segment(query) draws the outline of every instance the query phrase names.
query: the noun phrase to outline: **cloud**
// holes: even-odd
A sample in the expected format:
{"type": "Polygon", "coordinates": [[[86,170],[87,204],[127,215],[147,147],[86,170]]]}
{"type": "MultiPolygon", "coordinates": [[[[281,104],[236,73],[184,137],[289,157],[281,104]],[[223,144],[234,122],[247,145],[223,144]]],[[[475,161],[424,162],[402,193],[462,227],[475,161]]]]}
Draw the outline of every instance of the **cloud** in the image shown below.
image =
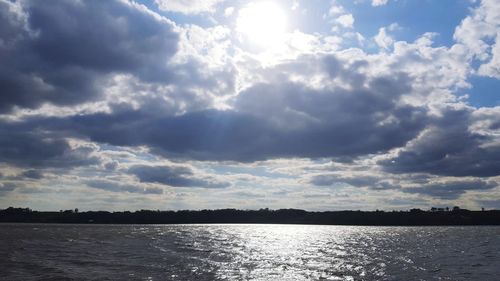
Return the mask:
{"type": "Polygon", "coordinates": [[[332,4],[328,10],[328,14],[325,14],[324,17],[330,19],[328,20],[335,25],[331,30],[335,32],[339,30],[339,25],[344,28],[352,28],[355,20],[353,15],[352,14],[347,12],[343,6],[339,4],[332,0],[332,4]]]}
{"type": "Polygon", "coordinates": [[[212,161],[227,160],[246,162],[278,158],[355,157],[368,154],[379,153],[401,146],[416,136],[426,125],[426,111],[421,108],[399,103],[400,98],[411,91],[411,79],[405,74],[395,74],[390,77],[369,77],[357,71],[357,64],[351,65],[333,56],[307,57],[290,64],[280,65],[275,71],[283,73],[287,71],[301,75],[302,71],[316,71],[328,79],[336,79],[352,86],[350,90],[334,85],[318,89],[297,82],[271,81],[255,85],[243,91],[233,100],[233,110],[204,110],[173,116],[146,107],[139,109],[120,107],[110,113],[101,113],[61,118],[47,118],[38,122],[45,129],[69,133],[74,137],[88,137],[92,141],[119,146],[147,146],[153,153],[167,157],[212,161]]]}
{"type": "Polygon", "coordinates": [[[308,180],[312,185],[322,187],[339,187],[346,184],[358,188],[366,188],[373,191],[391,190],[395,194],[407,193],[425,195],[433,198],[450,200],[459,198],[469,191],[477,191],[493,189],[499,185],[495,180],[467,177],[441,177],[431,176],[427,174],[413,174],[409,173],[402,175],[389,174],[377,171],[366,171],[362,172],[351,169],[341,169],[334,172],[314,175],[308,180]]]}
{"type": "Polygon", "coordinates": [[[343,6],[337,4],[333,4],[330,8],[328,12],[328,15],[332,17],[338,15],[345,14],[345,8],[344,10],[343,6]]]}
{"type": "Polygon", "coordinates": [[[84,182],[89,187],[103,190],[113,192],[122,193],[126,192],[129,193],[152,194],[163,194],[163,189],[155,187],[142,187],[135,185],[119,183],[114,181],[106,180],[88,180],[84,182]]]}
{"type": "Polygon", "coordinates": [[[23,171],[20,176],[23,178],[31,179],[36,180],[42,179],[45,176],[40,171],[36,170],[25,170],[27,171],[23,171]]]}
{"type": "Polygon", "coordinates": [[[116,161],[109,161],[111,162],[107,162],[104,164],[104,168],[109,171],[113,171],[117,169],[119,165],[120,164],[116,161]]]}
{"type": "Polygon", "coordinates": [[[425,195],[436,198],[452,200],[459,198],[463,194],[470,190],[486,190],[494,188],[498,185],[494,182],[475,179],[469,180],[458,180],[432,183],[421,186],[400,189],[404,192],[409,193],[413,193],[425,195]]]}
{"type": "Polygon", "coordinates": [[[338,184],[342,183],[357,187],[371,187],[375,188],[375,186],[379,180],[377,177],[369,176],[362,176],[358,175],[352,176],[345,175],[327,174],[323,174],[321,175],[316,175],[311,178],[310,183],[316,186],[331,186],[337,183],[338,184]]]}
{"type": "Polygon", "coordinates": [[[155,0],[155,2],[161,10],[173,12],[177,12],[187,14],[209,13],[213,13],[215,11],[215,7],[226,0],[205,0],[201,1],[195,0],[155,0]]]}
{"type": "MultiPolygon", "coordinates": [[[[476,129],[476,131],[471,131],[472,117],[471,110],[463,109],[445,108],[441,113],[419,137],[412,141],[394,157],[379,162],[386,171],[394,173],[413,173],[422,172],[437,175],[462,177],[466,176],[489,177],[500,175],[500,148],[496,135],[489,135],[476,129]]],[[[482,127],[483,130],[490,131],[488,127],[482,127]]]]}
{"type": "Polygon", "coordinates": [[[207,177],[201,178],[197,177],[190,168],[185,167],[153,166],[137,165],[130,168],[128,172],[136,176],[141,182],[150,183],[157,183],[167,185],[174,187],[191,187],[214,188],[225,188],[231,185],[226,182],[222,182],[212,178],[207,177]]]}
{"type": "Polygon", "coordinates": [[[16,175],[13,175],[6,177],[6,179],[15,181],[20,180],[18,181],[27,180],[39,180],[43,178],[44,178],[44,174],[41,171],[32,169],[30,170],[26,170],[16,175]]]}
{"type": "Polygon", "coordinates": [[[478,203],[481,204],[479,205],[488,209],[496,209],[496,210],[500,209],[500,199],[483,199],[485,200],[479,200],[478,203]]]}
{"type": "Polygon", "coordinates": [[[143,6],[118,0],[106,1],[88,0],[90,1],[59,1],[50,5],[37,1],[0,2],[0,6],[8,7],[0,9],[0,27],[2,64],[0,66],[0,87],[2,91],[0,98],[0,112],[8,112],[15,107],[35,109],[45,103],[51,103],[57,105],[73,105],[97,99],[102,95],[107,75],[115,73],[127,73],[147,81],[170,82],[173,75],[166,62],[177,52],[178,35],[173,31],[173,25],[167,20],[149,11],[143,6]]]}
{"type": "Polygon", "coordinates": [[[100,163],[100,159],[92,154],[94,147],[90,146],[71,146],[66,139],[46,133],[42,131],[32,130],[28,128],[18,127],[12,124],[0,123],[0,161],[12,165],[20,167],[43,168],[53,167],[58,168],[68,168],[80,166],[94,165],[100,163]]]}
{"type": "Polygon", "coordinates": [[[466,17],[456,29],[454,35],[454,39],[460,44],[466,47],[469,55],[469,59],[475,59],[479,61],[479,66],[477,70],[477,74],[496,78],[500,79],[500,33],[497,32],[500,28],[500,9],[497,0],[482,0],[478,6],[473,10],[470,16],[466,17]]]}
{"type": "Polygon", "coordinates": [[[378,33],[374,38],[374,39],[378,46],[386,50],[390,48],[394,43],[395,41],[391,36],[387,34],[386,29],[387,28],[384,27],[380,28],[378,33]]]}
{"type": "Polygon", "coordinates": [[[235,8],[233,7],[229,7],[225,8],[224,12],[224,16],[227,17],[231,17],[229,16],[233,15],[235,8]]]}
{"type": "Polygon", "coordinates": [[[11,182],[7,182],[1,183],[0,181],[0,196],[4,196],[6,195],[17,188],[19,186],[15,183],[11,182]]]}
{"type": "Polygon", "coordinates": [[[387,4],[388,2],[388,0],[372,0],[371,4],[373,5],[371,6],[382,6],[387,4]]]}
{"type": "MultiPolygon", "coordinates": [[[[209,190],[231,186],[230,181],[247,186],[294,187],[287,195],[299,194],[305,182],[323,193],[334,189],[317,188],[339,184],[353,192],[370,192],[362,200],[384,190],[410,199],[425,195],[439,199],[467,197],[467,190],[489,190],[500,173],[499,150],[500,109],[492,107],[479,109],[467,106],[456,96],[457,90],[469,87],[468,79],[472,73],[497,77],[498,29],[494,1],[481,1],[455,31],[456,44],[450,47],[434,45],[434,33],[426,33],[413,42],[398,41],[391,36],[398,24],[382,27],[373,39],[384,51],[375,53],[352,47],[340,50],[340,46],[363,36],[354,29],[337,36],[324,37],[320,34],[291,33],[277,59],[268,60],[255,53],[247,53],[228,26],[218,25],[203,27],[196,24],[203,16],[224,18],[224,12],[210,14],[221,1],[156,1],[161,9],[190,15],[179,25],[139,4],[126,1],[59,1],[49,6],[41,2],[0,0],[0,115],[0,159],[2,171],[18,176],[3,176],[2,181],[38,181],[43,185],[52,180],[77,176],[89,187],[116,192],[147,194],[163,194],[160,185],[174,187],[199,187],[196,193],[259,198],[265,196],[253,189],[237,193],[209,190]],[[329,168],[307,170],[296,166],[300,161],[335,163],[329,168]],[[262,167],[279,162],[276,167],[293,166],[285,179],[262,167]],[[223,170],[211,169],[223,161],[234,161],[239,168],[222,177],[223,170]],[[188,165],[158,165],[166,159],[176,161],[199,161],[202,171],[188,165]],[[111,173],[117,177],[134,178],[134,182],[122,182],[110,177],[111,173]],[[247,178],[234,171],[242,167],[249,170],[247,178]],[[116,156],[123,149],[133,152],[130,157],[116,156]]],[[[332,1],[326,19],[338,29],[354,27],[354,16],[332,1]]],[[[1,183],[5,195],[14,187],[1,183]]],[[[389,1],[370,1],[374,6],[385,5],[389,1]]],[[[323,196],[325,206],[330,206],[330,196],[323,196]]],[[[232,17],[235,13],[229,9],[225,15],[232,17]]]]}
{"type": "Polygon", "coordinates": [[[346,14],[339,16],[335,21],[341,25],[342,26],[346,28],[352,28],[354,23],[354,18],[352,14],[346,14]]]}

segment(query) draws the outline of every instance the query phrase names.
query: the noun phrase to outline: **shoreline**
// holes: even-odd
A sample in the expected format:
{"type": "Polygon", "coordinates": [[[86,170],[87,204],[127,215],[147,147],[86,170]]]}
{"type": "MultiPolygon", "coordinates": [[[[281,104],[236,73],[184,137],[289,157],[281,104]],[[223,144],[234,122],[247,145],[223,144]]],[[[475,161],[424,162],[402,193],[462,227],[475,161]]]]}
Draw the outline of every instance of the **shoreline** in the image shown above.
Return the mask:
{"type": "Polygon", "coordinates": [[[194,224],[265,224],[288,225],[292,224],[303,225],[335,225],[358,226],[459,226],[500,225],[500,210],[472,211],[463,209],[448,211],[426,211],[415,209],[408,211],[335,211],[313,212],[296,209],[287,209],[271,210],[267,209],[253,210],[222,209],[216,210],[197,210],[163,211],[143,210],[132,212],[128,211],[120,212],[94,211],[80,212],[76,209],[56,212],[44,212],[34,211],[28,208],[11,208],[0,210],[0,223],[32,223],[55,224],[101,224],[105,225],[114,224],[118,225],[135,224],[153,225],[194,224]]]}

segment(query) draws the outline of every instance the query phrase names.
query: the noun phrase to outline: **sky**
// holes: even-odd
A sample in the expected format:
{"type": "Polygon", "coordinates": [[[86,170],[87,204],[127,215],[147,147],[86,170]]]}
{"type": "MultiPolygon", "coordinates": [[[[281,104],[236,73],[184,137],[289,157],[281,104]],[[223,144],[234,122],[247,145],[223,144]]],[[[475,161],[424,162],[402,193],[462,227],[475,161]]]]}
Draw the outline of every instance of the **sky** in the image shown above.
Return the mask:
{"type": "Polygon", "coordinates": [[[209,0],[108,0],[70,0],[47,1],[0,0],[0,208],[27,207],[39,210],[141,210],[298,208],[308,210],[397,210],[451,206],[473,209],[500,207],[500,2],[496,0],[331,0],[257,0],[251,1],[209,0]]]}

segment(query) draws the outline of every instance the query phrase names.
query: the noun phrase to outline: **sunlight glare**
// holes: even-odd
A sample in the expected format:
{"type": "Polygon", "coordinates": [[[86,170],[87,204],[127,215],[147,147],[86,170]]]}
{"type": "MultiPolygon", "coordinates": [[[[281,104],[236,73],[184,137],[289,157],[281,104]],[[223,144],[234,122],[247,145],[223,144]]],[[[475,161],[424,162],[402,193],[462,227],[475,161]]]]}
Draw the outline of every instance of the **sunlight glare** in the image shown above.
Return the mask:
{"type": "Polygon", "coordinates": [[[237,32],[252,43],[264,47],[275,45],[283,39],[286,29],[286,16],[282,9],[279,6],[272,2],[258,2],[256,3],[252,3],[243,8],[239,12],[236,27],[237,32]]]}

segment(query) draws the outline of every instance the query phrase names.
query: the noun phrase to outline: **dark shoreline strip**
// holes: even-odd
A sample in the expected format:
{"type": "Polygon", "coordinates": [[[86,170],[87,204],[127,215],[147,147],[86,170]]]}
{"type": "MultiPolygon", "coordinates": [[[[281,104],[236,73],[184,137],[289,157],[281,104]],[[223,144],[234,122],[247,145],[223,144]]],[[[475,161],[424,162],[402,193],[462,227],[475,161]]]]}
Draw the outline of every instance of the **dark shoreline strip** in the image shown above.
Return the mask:
{"type": "Polygon", "coordinates": [[[477,225],[500,225],[500,210],[478,211],[471,211],[462,209],[450,211],[423,211],[415,208],[409,211],[394,211],[390,212],[378,211],[337,211],[311,212],[295,209],[289,209],[271,210],[267,209],[253,210],[245,210],[229,209],[192,211],[188,210],[176,211],[165,211],[143,210],[132,212],[115,212],[97,211],[79,212],[75,209],[56,212],[44,212],[34,211],[28,208],[11,208],[0,210],[0,223],[61,223],[84,224],[239,224],[305,224],[328,225],[352,225],[375,226],[398,226],[477,225]]]}

